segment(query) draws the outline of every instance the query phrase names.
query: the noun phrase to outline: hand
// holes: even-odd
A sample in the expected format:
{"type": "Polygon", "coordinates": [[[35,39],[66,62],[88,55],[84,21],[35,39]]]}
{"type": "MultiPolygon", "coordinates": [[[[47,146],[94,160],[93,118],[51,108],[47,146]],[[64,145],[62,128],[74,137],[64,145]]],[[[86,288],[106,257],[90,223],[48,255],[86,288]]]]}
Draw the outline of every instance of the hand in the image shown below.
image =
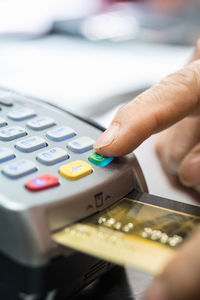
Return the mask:
{"type": "Polygon", "coordinates": [[[119,110],[111,123],[110,127],[99,137],[94,146],[95,151],[106,156],[120,156],[129,153],[142,143],[146,139],[152,135],[170,127],[169,129],[163,132],[157,145],[157,151],[163,166],[167,173],[178,176],[183,185],[192,187],[198,190],[200,185],[200,59],[200,42],[199,42],[192,60],[194,60],[183,69],[169,76],[153,87],[140,95],[119,110]],[[178,123],[171,127],[174,123],[178,123]]]}
{"type": "MultiPolygon", "coordinates": [[[[184,185],[191,186],[197,189],[200,185],[200,59],[200,45],[198,42],[196,52],[193,57],[194,61],[189,64],[182,70],[174,74],[170,75],[159,84],[140,95],[134,100],[120,109],[114,118],[110,126],[99,138],[93,148],[100,154],[110,156],[119,156],[130,152],[138,146],[147,138],[153,134],[166,129],[177,122],[179,122],[163,133],[157,145],[157,151],[164,167],[167,171],[173,174],[177,174],[184,185]]],[[[182,245],[173,260],[169,263],[161,274],[155,279],[146,296],[146,300],[200,300],[200,229],[197,229],[186,243],[182,245]]]]}
{"type": "MultiPolygon", "coordinates": [[[[156,146],[157,153],[159,157],[162,164],[163,168],[170,178],[173,178],[170,176],[178,176],[179,180],[184,186],[191,187],[200,192],[200,137],[200,114],[197,113],[196,117],[190,116],[185,118],[170,128],[161,133],[156,146]]],[[[191,60],[194,61],[200,58],[200,42],[197,42],[196,50],[191,60]]]]}

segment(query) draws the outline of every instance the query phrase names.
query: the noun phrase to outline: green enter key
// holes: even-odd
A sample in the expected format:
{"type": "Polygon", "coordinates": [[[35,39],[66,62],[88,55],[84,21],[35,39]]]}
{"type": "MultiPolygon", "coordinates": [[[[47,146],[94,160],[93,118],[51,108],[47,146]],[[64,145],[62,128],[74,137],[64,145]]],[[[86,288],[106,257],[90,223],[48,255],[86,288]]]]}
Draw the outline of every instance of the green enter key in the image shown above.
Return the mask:
{"type": "Polygon", "coordinates": [[[91,154],[88,159],[91,163],[95,164],[95,165],[103,167],[108,165],[114,158],[115,157],[105,157],[98,154],[94,152],[94,153],[91,154]]]}

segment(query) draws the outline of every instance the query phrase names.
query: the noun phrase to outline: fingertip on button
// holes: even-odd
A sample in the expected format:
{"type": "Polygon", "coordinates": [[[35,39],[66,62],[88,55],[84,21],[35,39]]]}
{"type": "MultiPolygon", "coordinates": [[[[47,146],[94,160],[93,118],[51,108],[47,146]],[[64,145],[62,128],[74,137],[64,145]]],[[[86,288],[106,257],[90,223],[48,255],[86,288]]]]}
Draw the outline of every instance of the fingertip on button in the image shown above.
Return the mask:
{"type": "Polygon", "coordinates": [[[89,161],[95,165],[102,167],[104,167],[111,163],[113,161],[114,157],[105,157],[95,152],[91,154],[88,158],[89,161]]]}

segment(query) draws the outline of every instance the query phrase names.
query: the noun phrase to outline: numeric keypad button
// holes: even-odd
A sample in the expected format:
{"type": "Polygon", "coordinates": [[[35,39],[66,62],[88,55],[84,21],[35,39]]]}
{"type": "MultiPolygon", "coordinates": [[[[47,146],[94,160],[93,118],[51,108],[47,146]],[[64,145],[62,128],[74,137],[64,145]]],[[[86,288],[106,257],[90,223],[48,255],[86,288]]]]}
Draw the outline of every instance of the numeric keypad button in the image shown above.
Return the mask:
{"type": "Polygon", "coordinates": [[[47,146],[46,140],[41,137],[37,136],[31,136],[33,137],[29,137],[23,140],[19,141],[15,144],[16,149],[17,149],[23,152],[32,152],[47,146]]]}
{"type": "Polygon", "coordinates": [[[14,152],[10,149],[5,147],[0,147],[0,163],[2,163],[9,160],[14,159],[16,157],[14,152]]]}
{"type": "Polygon", "coordinates": [[[93,147],[93,145],[95,141],[89,137],[82,137],[78,138],[68,143],[67,148],[76,153],[83,153],[92,149],[93,147]]]}
{"type": "Polygon", "coordinates": [[[36,117],[38,118],[34,118],[34,119],[29,121],[28,123],[27,121],[27,127],[33,130],[42,130],[50,127],[54,125],[55,125],[55,121],[51,118],[47,117],[36,117]]]}
{"type": "Polygon", "coordinates": [[[45,151],[38,154],[37,157],[36,157],[39,162],[44,164],[47,165],[52,165],[60,162],[69,158],[69,156],[67,152],[64,149],[56,147],[55,148],[49,149],[45,151]]]}
{"type": "Polygon", "coordinates": [[[27,175],[36,171],[37,171],[37,166],[31,161],[26,159],[22,159],[12,164],[10,164],[4,167],[2,171],[3,174],[13,179],[14,179],[27,175]]]}
{"type": "Polygon", "coordinates": [[[33,110],[25,107],[21,107],[17,109],[9,112],[7,116],[11,119],[17,121],[21,121],[27,119],[31,117],[34,117],[36,114],[33,110]]]}
{"type": "Polygon", "coordinates": [[[71,127],[63,126],[61,127],[59,127],[49,131],[46,134],[47,138],[51,139],[49,140],[58,141],[63,141],[70,138],[74,137],[76,134],[76,132],[71,127]]]}
{"type": "Polygon", "coordinates": [[[12,126],[14,127],[8,127],[0,130],[0,140],[5,141],[10,141],[24,136],[28,134],[26,132],[22,127],[16,126],[12,126]]]}
{"type": "Polygon", "coordinates": [[[0,92],[0,104],[4,106],[10,107],[13,106],[13,100],[14,96],[11,92],[7,91],[4,91],[0,92]]]}

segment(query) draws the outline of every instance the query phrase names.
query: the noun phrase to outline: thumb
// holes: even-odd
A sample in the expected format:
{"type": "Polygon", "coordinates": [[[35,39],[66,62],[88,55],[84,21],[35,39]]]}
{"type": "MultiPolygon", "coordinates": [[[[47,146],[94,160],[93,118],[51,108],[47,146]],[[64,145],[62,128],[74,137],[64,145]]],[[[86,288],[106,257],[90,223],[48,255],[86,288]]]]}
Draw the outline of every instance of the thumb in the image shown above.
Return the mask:
{"type": "Polygon", "coordinates": [[[153,284],[150,288],[145,299],[150,300],[200,300],[200,251],[199,253],[200,245],[200,229],[198,228],[189,241],[182,246],[174,257],[172,261],[168,264],[164,271],[154,280],[153,284]]]}
{"type": "Polygon", "coordinates": [[[196,188],[199,192],[200,190],[200,143],[198,143],[185,157],[182,161],[179,168],[179,178],[183,185],[190,187],[196,188]]]}

